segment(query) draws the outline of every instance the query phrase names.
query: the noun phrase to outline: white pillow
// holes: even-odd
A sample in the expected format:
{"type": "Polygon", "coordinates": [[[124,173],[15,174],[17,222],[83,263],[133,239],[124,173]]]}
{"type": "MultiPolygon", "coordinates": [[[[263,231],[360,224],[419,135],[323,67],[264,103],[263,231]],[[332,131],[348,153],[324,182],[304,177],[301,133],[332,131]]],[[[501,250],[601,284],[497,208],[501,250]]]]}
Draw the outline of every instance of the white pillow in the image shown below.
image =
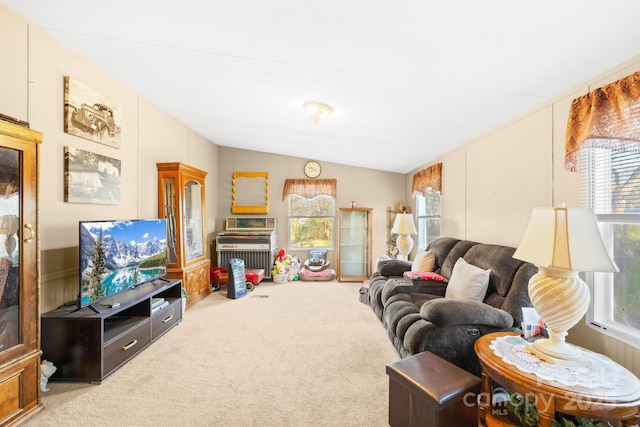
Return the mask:
{"type": "Polygon", "coordinates": [[[429,251],[419,250],[411,266],[411,272],[432,272],[435,266],[435,257],[434,253],[430,250],[429,251]]]}
{"type": "Polygon", "coordinates": [[[491,269],[485,270],[466,262],[463,258],[459,258],[454,267],[448,284],[445,293],[445,298],[465,298],[483,301],[487,291],[491,269]]]}

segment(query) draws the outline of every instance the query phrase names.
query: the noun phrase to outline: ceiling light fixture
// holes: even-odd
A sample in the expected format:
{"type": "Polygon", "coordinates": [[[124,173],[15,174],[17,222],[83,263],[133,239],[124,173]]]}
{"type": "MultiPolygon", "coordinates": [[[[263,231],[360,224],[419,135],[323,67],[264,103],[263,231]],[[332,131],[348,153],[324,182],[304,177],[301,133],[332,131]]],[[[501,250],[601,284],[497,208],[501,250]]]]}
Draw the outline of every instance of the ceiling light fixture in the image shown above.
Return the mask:
{"type": "Polygon", "coordinates": [[[330,115],[333,109],[328,105],[320,102],[310,101],[304,104],[304,108],[307,113],[312,119],[314,123],[317,123],[330,115]]]}

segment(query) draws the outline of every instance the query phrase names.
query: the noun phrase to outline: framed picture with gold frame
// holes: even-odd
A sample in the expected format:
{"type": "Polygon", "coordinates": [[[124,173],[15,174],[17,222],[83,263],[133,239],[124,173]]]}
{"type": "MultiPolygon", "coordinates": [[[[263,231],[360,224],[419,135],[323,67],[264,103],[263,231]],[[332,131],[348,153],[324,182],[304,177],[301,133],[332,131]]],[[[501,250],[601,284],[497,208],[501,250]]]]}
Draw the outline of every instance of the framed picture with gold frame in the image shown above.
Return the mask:
{"type": "Polygon", "coordinates": [[[231,212],[243,214],[251,213],[256,214],[267,214],[269,209],[268,202],[269,198],[268,177],[268,172],[234,172],[232,186],[232,201],[231,212]]]}

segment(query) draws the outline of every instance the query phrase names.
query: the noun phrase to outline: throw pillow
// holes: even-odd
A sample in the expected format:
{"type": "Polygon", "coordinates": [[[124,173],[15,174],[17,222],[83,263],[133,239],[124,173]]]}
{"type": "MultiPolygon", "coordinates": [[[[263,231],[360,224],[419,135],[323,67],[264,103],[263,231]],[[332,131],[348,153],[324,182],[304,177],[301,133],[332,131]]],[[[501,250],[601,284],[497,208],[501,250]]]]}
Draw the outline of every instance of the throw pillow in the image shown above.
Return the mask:
{"type": "Polygon", "coordinates": [[[483,301],[487,291],[491,269],[485,270],[466,262],[463,258],[459,258],[455,264],[445,292],[445,298],[466,298],[483,301]]]}
{"type": "Polygon", "coordinates": [[[442,282],[445,282],[447,279],[443,276],[433,272],[416,272],[408,271],[404,272],[403,276],[413,280],[413,279],[430,280],[442,282]]]}
{"type": "Polygon", "coordinates": [[[435,264],[435,257],[434,253],[430,250],[429,251],[419,250],[412,264],[411,271],[414,272],[430,272],[434,270],[435,264]]]}

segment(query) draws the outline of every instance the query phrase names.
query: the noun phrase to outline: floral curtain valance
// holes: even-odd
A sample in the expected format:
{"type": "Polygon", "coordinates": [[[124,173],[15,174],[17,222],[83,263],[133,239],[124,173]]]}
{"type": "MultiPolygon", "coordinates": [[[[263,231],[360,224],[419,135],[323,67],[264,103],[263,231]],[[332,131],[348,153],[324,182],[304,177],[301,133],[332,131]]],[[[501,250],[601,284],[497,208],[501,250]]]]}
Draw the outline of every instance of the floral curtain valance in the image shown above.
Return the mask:
{"type": "Polygon", "coordinates": [[[442,163],[437,163],[416,173],[413,175],[412,190],[412,194],[419,193],[424,194],[429,187],[430,187],[434,190],[441,192],[442,190],[442,163]]]}
{"type": "Polygon", "coordinates": [[[613,147],[624,145],[628,149],[640,150],[640,71],[636,73],[592,91],[585,95],[573,100],[568,118],[565,148],[565,169],[572,171],[576,170],[580,149],[584,147],[592,146],[613,147]]]}
{"type": "Polygon", "coordinates": [[[336,197],[337,179],[286,179],[284,184],[283,193],[283,201],[289,194],[295,194],[305,198],[312,198],[321,195],[326,195],[336,197]]]}

